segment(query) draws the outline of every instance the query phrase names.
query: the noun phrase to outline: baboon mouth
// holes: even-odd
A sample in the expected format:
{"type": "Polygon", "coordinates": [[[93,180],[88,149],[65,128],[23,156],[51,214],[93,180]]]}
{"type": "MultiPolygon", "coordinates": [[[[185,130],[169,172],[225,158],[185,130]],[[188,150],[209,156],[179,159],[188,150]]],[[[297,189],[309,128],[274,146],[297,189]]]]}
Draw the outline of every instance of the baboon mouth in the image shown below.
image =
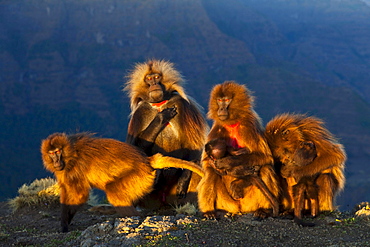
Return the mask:
{"type": "Polygon", "coordinates": [[[62,164],[55,164],[54,167],[56,171],[62,171],[64,169],[64,165],[62,164]]]}
{"type": "Polygon", "coordinates": [[[228,117],[228,115],[218,115],[218,118],[221,120],[226,120],[228,117]]]}
{"type": "Polygon", "coordinates": [[[151,103],[155,103],[159,102],[163,100],[163,91],[161,90],[153,90],[152,92],[151,90],[149,94],[152,100],[151,99],[151,103]]]}

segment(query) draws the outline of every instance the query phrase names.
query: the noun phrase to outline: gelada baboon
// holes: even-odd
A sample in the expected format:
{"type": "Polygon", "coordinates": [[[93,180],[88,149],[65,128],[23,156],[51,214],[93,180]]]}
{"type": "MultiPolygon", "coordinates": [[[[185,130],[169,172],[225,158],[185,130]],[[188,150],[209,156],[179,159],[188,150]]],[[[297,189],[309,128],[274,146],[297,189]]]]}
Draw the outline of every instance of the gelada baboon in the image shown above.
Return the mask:
{"type": "MultiPolygon", "coordinates": [[[[305,222],[302,219],[302,210],[309,209],[311,213],[311,216],[315,216],[319,213],[318,194],[318,187],[315,181],[318,175],[316,174],[312,176],[303,176],[302,178],[295,180],[298,182],[292,187],[294,210],[294,221],[298,224],[304,226],[315,226],[315,223],[305,222]]],[[[310,141],[301,141],[294,152],[291,158],[287,156],[288,159],[286,161],[282,166],[305,166],[313,162],[313,161],[317,156],[316,148],[314,143],[310,141]]]]}
{"type": "Polygon", "coordinates": [[[302,114],[283,114],[277,116],[269,122],[266,126],[265,134],[274,157],[276,161],[282,164],[279,172],[282,178],[283,194],[282,203],[286,210],[292,210],[296,207],[294,197],[301,196],[293,193],[294,186],[304,177],[310,177],[315,178],[314,182],[318,189],[318,193],[319,211],[331,211],[335,209],[334,204],[336,195],[344,188],[345,180],[344,172],[346,156],[343,146],[337,140],[324,126],[323,120],[313,117],[308,117],[302,114]],[[299,149],[302,142],[310,142],[314,144],[316,155],[311,162],[305,165],[289,165],[297,149],[299,149]]]}
{"type": "MultiPolygon", "coordinates": [[[[208,127],[204,117],[201,113],[200,108],[195,102],[187,96],[182,85],[184,81],[180,73],[175,69],[173,64],[169,62],[160,60],[150,60],[144,63],[138,63],[128,78],[125,88],[128,93],[131,100],[131,117],[128,128],[127,142],[143,149],[148,156],[158,153],[190,161],[200,161],[202,150],[204,146],[208,127]]],[[[163,204],[183,203],[187,201],[193,202],[196,201],[196,187],[201,178],[187,170],[173,169],[168,169],[157,173],[155,189],[143,202],[143,207],[157,207],[163,204]]]]}
{"type": "MultiPolygon", "coordinates": [[[[260,118],[253,109],[253,103],[254,99],[248,89],[244,86],[231,81],[227,81],[222,84],[216,85],[212,90],[210,97],[208,117],[214,121],[212,128],[208,136],[208,142],[212,140],[220,138],[226,140],[227,146],[236,149],[244,148],[248,153],[248,160],[245,160],[245,167],[259,167],[258,175],[274,197],[278,197],[279,189],[273,165],[273,159],[269,148],[263,136],[263,130],[260,118]]],[[[256,217],[264,217],[268,209],[274,208],[276,214],[278,205],[272,205],[271,202],[259,188],[255,185],[246,187],[243,180],[230,175],[221,175],[216,171],[212,160],[208,158],[205,151],[202,156],[202,166],[205,174],[198,186],[198,201],[200,210],[206,218],[215,218],[217,211],[225,211],[232,214],[254,212],[256,217]]]]}
{"type": "Polygon", "coordinates": [[[67,135],[63,133],[56,133],[51,135],[46,139],[42,141],[41,150],[44,167],[49,171],[54,173],[61,188],[60,201],[62,206],[61,219],[62,232],[68,231],[68,226],[79,207],[87,201],[90,189],[95,188],[105,191],[108,200],[116,209],[117,213],[121,216],[127,216],[140,215],[132,204],[152,191],[156,173],[155,169],[160,169],[169,167],[184,168],[189,168],[203,176],[203,173],[200,167],[190,162],[157,154],[151,157],[147,157],[141,150],[129,144],[110,139],[95,138],[91,134],[83,133],[72,135],[67,135]]]}
{"type": "Polygon", "coordinates": [[[257,174],[261,166],[245,166],[245,162],[248,158],[249,151],[245,148],[241,148],[237,149],[227,145],[227,140],[220,138],[210,140],[210,141],[206,143],[205,148],[205,152],[207,155],[206,159],[210,159],[211,164],[213,165],[216,172],[220,175],[230,175],[237,176],[250,175],[257,174]]]}

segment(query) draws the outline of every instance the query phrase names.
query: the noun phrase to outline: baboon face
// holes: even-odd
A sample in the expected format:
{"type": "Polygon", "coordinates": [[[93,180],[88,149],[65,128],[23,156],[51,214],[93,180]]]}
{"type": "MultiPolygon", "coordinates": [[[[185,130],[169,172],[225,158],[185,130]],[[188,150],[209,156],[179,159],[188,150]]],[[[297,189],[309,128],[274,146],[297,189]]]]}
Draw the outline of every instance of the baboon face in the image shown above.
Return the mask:
{"type": "Polygon", "coordinates": [[[56,148],[57,149],[49,150],[48,153],[49,157],[52,159],[54,168],[58,171],[62,171],[65,167],[65,164],[62,158],[62,149],[56,148]]]}
{"type": "Polygon", "coordinates": [[[212,119],[222,125],[233,125],[239,122],[243,119],[246,119],[253,115],[253,119],[255,114],[253,107],[253,103],[254,99],[249,90],[243,85],[237,83],[233,81],[225,81],[224,83],[218,84],[212,89],[209,102],[209,106],[208,117],[212,119]]]}
{"type": "Polygon", "coordinates": [[[293,126],[282,126],[279,128],[275,128],[267,129],[267,136],[266,136],[270,147],[273,154],[273,156],[283,158],[287,155],[289,154],[293,154],[297,148],[303,140],[302,140],[300,131],[293,126]]]}
{"type": "Polygon", "coordinates": [[[151,74],[147,74],[144,79],[145,83],[149,86],[148,90],[149,100],[151,103],[156,103],[164,100],[164,90],[165,88],[163,84],[162,83],[162,75],[158,73],[149,73],[151,74]]]}
{"type": "Polygon", "coordinates": [[[170,100],[174,93],[180,96],[187,101],[189,100],[182,85],[184,81],[180,72],[175,69],[174,64],[163,60],[149,60],[143,63],[137,63],[131,73],[127,76],[128,80],[125,85],[124,91],[128,92],[130,99],[130,105],[132,110],[137,108],[141,102],[152,103],[160,103],[166,100],[170,100]]]}
{"type": "Polygon", "coordinates": [[[219,120],[223,121],[228,119],[229,117],[229,106],[232,101],[232,98],[226,96],[224,97],[217,98],[218,109],[217,113],[219,120]]]}
{"type": "Polygon", "coordinates": [[[294,164],[300,166],[305,166],[311,163],[317,156],[316,147],[313,141],[305,141],[300,143],[295,152],[293,158],[294,164]]]}

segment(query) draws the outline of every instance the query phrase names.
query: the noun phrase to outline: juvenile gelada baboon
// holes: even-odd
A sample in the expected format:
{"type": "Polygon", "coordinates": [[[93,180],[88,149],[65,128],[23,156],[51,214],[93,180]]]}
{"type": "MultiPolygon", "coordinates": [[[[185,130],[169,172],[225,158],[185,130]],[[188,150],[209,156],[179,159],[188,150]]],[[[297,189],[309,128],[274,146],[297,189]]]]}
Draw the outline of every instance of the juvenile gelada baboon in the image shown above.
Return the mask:
{"type": "MultiPolygon", "coordinates": [[[[131,116],[128,128],[127,142],[143,149],[148,156],[158,153],[177,158],[190,161],[200,161],[202,150],[204,146],[208,127],[204,117],[195,101],[188,97],[183,87],[184,80],[181,74],[175,69],[173,64],[169,62],[161,60],[149,60],[144,63],[138,63],[129,75],[125,88],[129,95],[131,102],[131,116]]],[[[151,194],[141,201],[143,207],[153,208],[158,207],[164,204],[181,204],[187,202],[196,202],[196,187],[201,178],[187,170],[175,169],[167,169],[157,173],[155,189],[151,194]]]]}
{"type": "Polygon", "coordinates": [[[322,120],[315,117],[309,117],[303,114],[281,114],[272,119],[266,126],[265,134],[274,157],[277,163],[280,163],[279,173],[282,178],[283,193],[282,202],[285,210],[292,210],[296,208],[295,202],[298,197],[302,197],[301,193],[306,189],[297,189],[293,194],[293,189],[302,178],[306,177],[310,178],[317,187],[319,211],[331,211],[335,209],[334,203],[336,195],[344,188],[345,180],[344,171],[346,158],[346,154],[343,147],[333,135],[325,128],[322,120]],[[293,157],[297,158],[295,155],[297,149],[302,148],[302,142],[312,143],[311,148],[314,148],[316,155],[312,154],[313,160],[304,165],[294,165],[290,164],[293,157]]]}
{"type": "Polygon", "coordinates": [[[61,219],[62,232],[68,231],[68,226],[79,207],[85,203],[88,199],[89,192],[91,188],[97,188],[105,191],[108,201],[113,205],[120,216],[128,216],[139,215],[138,211],[134,208],[134,203],[152,191],[157,169],[161,169],[169,167],[174,167],[184,169],[189,169],[203,175],[203,172],[199,166],[187,161],[182,160],[157,154],[151,157],[147,157],[146,154],[136,147],[113,139],[95,138],[91,134],[83,133],[71,135],[67,135],[63,133],[55,133],[42,141],[41,150],[42,158],[44,166],[47,170],[55,174],[56,178],[61,189],[60,196],[60,202],[62,206],[61,219]]]}
{"type": "MultiPolygon", "coordinates": [[[[315,224],[310,222],[306,222],[302,220],[302,211],[306,209],[310,210],[310,214],[314,217],[318,214],[319,210],[318,191],[319,190],[318,186],[315,181],[318,175],[317,174],[310,176],[305,176],[296,179],[296,184],[292,186],[292,190],[294,209],[294,221],[298,224],[304,226],[315,226],[315,224]]],[[[294,152],[291,157],[287,155],[285,162],[282,166],[305,166],[313,162],[317,155],[316,148],[314,143],[310,141],[301,141],[294,152]]]]}
{"type": "MultiPolygon", "coordinates": [[[[210,96],[208,117],[214,121],[212,128],[208,136],[208,142],[217,139],[224,139],[229,147],[233,149],[245,149],[248,154],[248,160],[244,161],[246,167],[260,167],[254,176],[258,176],[263,182],[274,197],[277,198],[279,191],[279,187],[273,165],[273,159],[269,148],[263,134],[263,130],[260,118],[253,109],[253,103],[254,99],[248,89],[244,86],[232,81],[227,81],[222,84],[218,84],[213,88],[210,96]]],[[[213,161],[207,157],[207,152],[203,152],[202,166],[205,174],[198,186],[198,201],[200,210],[206,218],[215,218],[218,211],[224,211],[233,214],[254,212],[255,216],[260,217],[265,217],[272,208],[276,216],[278,210],[278,205],[274,205],[260,188],[254,184],[246,184],[244,180],[228,174],[224,175],[220,175],[215,168],[213,161]]],[[[248,174],[248,168],[244,171],[248,174]]]]}

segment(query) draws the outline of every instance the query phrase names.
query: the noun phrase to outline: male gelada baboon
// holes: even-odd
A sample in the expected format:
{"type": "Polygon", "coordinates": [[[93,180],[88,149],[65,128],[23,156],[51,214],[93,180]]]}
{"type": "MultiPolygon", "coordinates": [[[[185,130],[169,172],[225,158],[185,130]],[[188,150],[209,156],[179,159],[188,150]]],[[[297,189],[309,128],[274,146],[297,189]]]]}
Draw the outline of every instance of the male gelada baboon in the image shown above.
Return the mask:
{"type": "MultiPolygon", "coordinates": [[[[138,63],[128,78],[125,88],[128,93],[131,100],[131,117],[128,128],[127,142],[143,149],[148,156],[158,153],[190,161],[200,161],[201,153],[205,143],[206,135],[208,128],[204,117],[201,113],[197,104],[187,96],[182,86],[184,81],[180,73],[175,69],[173,64],[169,62],[160,60],[150,60],[144,63],[138,63]]],[[[167,169],[157,173],[155,189],[151,194],[142,201],[142,206],[149,208],[157,207],[163,204],[176,204],[188,201],[196,201],[196,187],[201,178],[187,170],[175,169],[167,169]]]]}
{"type": "Polygon", "coordinates": [[[42,141],[41,150],[44,167],[51,172],[54,173],[61,188],[60,201],[62,206],[61,219],[62,232],[68,231],[68,226],[79,207],[85,203],[88,199],[89,192],[91,188],[97,188],[105,191],[108,200],[116,209],[117,213],[121,216],[128,216],[139,215],[133,204],[138,200],[152,191],[156,173],[155,169],[160,169],[169,167],[184,168],[189,168],[203,176],[203,173],[199,166],[187,161],[182,160],[157,154],[151,157],[147,157],[140,149],[129,144],[110,139],[95,138],[91,134],[83,133],[72,135],[67,135],[63,133],[56,133],[51,135],[46,139],[42,141]]]}
{"type": "MultiPolygon", "coordinates": [[[[280,163],[279,173],[282,178],[283,193],[282,204],[286,210],[292,210],[297,207],[296,203],[303,200],[304,196],[302,193],[306,191],[305,186],[308,185],[304,180],[313,182],[311,189],[314,195],[310,197],[315,197],[315,189],[316,187],[317,193],[319,211],[331,211],[335,209],[334,204],[336,195],[344,188],[345,180],[344,172],[346,155],[343,147],[324,126],[322,120],[314,117],[308,117],[302,114],[283,114],[277,116],[269,122],[266,126],[265,134],[274,157],[277,162],[280,163]],[[297,159],[296,151],[304,149],[302,155],[307,155],[306,160],[303,160],[304,165],[300,165],[293,159],[297,159]],[[302,147],[302,142],[311,144],[302,147]]],[[[311,209],[316,207],[314,204],[311,209]]],[[[300,204],[297,210],[300,210],[300,204]]]]}
{"type": "MultiPolygon", "coordinates": [[[[244,161],[247,168],[243,171],[248,175],[249,171],[248,167],[260,167],[254,176],[258,176],[263,182],[274,197],[278,197],[279,189],[273,165],[273,159],[269,148],[263,136],[263,130],[259,116],[253,109],[253,98],[248,89],[244,86],[231,81],[227,81],[214,87],[210,97],[208,117],[214,121],[212,128],[208,136],[208,142],[217,139],[224,139],[228,147],[235,150],[246,149],[242,152],[248,152],[248,159],[244,161]]],[[[245,180],[229,174],[220,175],[215,166],[214,161],[207,156],[207,152],[212,154],[212,150],[203,153],[202,166],[205,174],[198,186],[198,201],[200,210],[206,218],[215,218],[217,211],[225,211],[232,214],[254,212],[256,217],[264,217],[269,210],[273,208],[276,216],[278,209],[278,205],[272,205],[271,201],[256,183],[249,184],[245,184],[245,180]]]]}

